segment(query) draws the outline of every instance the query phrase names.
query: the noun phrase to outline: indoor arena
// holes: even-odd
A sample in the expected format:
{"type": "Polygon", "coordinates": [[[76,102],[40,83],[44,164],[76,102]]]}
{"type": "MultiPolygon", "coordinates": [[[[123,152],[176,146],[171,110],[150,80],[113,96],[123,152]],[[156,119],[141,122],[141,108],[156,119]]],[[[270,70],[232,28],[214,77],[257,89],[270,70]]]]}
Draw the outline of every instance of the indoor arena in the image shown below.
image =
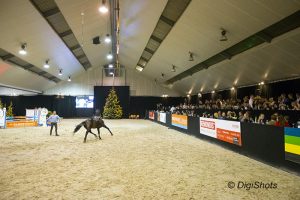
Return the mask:
{"type": "Polygon", "coordinates": [[[277,199],[300,200],[300,1],[272,0],[245,1],[241,0],[30,0],[0,0],[0,200],[31,199],[92,199],[107,200],[116,199],[175,200],[226,199],[230,200],[251,199],[277,199]]]}

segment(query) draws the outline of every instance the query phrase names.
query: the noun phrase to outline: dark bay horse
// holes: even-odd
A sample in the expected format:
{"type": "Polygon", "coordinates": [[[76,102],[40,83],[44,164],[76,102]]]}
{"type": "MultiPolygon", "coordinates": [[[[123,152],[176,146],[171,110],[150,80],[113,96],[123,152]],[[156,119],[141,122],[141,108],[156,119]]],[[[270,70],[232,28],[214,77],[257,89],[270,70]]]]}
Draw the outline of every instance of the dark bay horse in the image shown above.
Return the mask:
{"type": "Polygon", "coordinates": [[[90,133],[94,135],[97,138],[96,134],[95,134],[92,132],[91,131],[92,128],[97,128],[99,140],[101,139],[100,134],[100,128],[103,127],[107,129],[110,133],[112,137],[113,136],[112,132],[110,130],[105,124],[103,120],[99,117],[95,117],[88,119],[82,122],[76,126],[73,133],[75,134],[82,126],[84,126],[86,130],[85,139],[84,137],[84,142],[85,144],[88,133],[90,133]]]}

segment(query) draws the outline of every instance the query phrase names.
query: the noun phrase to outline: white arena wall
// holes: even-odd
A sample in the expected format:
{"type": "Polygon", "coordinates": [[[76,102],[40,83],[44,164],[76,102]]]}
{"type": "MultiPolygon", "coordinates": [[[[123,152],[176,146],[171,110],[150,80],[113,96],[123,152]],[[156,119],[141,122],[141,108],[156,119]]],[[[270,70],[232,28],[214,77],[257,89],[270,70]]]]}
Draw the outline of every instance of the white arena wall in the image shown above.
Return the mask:
{"type": "MultiPolygon", "coordinates": [[[[94,86],[109,86],[113,85],[113,77],[104,77],[102,81],[102,68],[94,68],[76,77],[72,78],[71,82],[64,81],[49,89],[43,92],[47,95],[57,95],[57,94],[74,96],[79,95],[93,95],[94,91],[94,86]]],[[[126,69],[126,77],[115,78],[114,86],[123,86],[127,85],[130,86],[130,96],[161,96],[164,94],[171,96],[180,96],[180,93],[179,93],[161,85],[153,80],[153,81],[137,72],[136,70],[126,69]]]]}

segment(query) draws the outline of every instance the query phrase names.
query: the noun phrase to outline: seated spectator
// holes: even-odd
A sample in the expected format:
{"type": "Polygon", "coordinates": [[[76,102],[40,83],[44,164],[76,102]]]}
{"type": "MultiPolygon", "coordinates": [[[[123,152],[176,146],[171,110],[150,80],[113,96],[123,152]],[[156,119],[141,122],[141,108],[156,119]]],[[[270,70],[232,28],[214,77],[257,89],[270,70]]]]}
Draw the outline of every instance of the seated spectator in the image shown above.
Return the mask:
{"type": "Polygon", "coordinates": [[[287,123],[285,119],[282,115],[279,115],[277,118],[277,120],[275,124],[275,126],[285,127],[289,127],[288,121],[287,123]]]}
{"type": "Polygon", "coordinates": [[[259,116],[259,117],[257,121],[258,124],[266,124],[265,121],[265,116],[262,112],[259,116]]]}
{"type": "Polygon", "coordinates": [[[271,114],[271,120],[266,124],[269,125],[275,125],[276,124],[277,116],[273,114],[272,116],[271,114]]]}

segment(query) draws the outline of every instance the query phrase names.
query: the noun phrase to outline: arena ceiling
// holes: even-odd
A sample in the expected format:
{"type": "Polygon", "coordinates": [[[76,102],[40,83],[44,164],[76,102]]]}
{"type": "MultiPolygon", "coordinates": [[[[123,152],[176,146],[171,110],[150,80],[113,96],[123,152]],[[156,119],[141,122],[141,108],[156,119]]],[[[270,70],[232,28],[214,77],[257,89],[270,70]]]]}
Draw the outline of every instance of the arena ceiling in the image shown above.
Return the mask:
{"type": "MultiPolygon", "coordinates": [[[[96,45],[92,44],[92,38],[99,35],[102,39],[106,34],[111,34],[111,28],[109,15],[102,15],[97,11],[101,1],[97,0],[55,0],[55,4],[59,9],[59,15],[54,11],[45,18],[39,9],[29,1],[9,0],[0,0],[0,7],[0,64],[0,83],[33,90],[42,91],[55,86],[57,81],[66,81],[69,75],[75,77],[93,68],[100,67],[107,64],[106,55],[112,50],[111,46],[103,43],[96,45]],[[27,43],[28,52],[27,56],[20,56],[18,52],[23,41],[27,43]],[[51,68],[44,70],[43,65],[46,59],[50,59],[51,68]],[[57,28],[56,32],[47,21],[49,19],[57,28]],[[58,76],[58,69],[63,69],[63,76],[58,76]],[[62,17],[66,20],[67,26],[61,22],[62,17]],[[23,61],[10,62],[19,58],[23,61]],[[77,43],[84,44],[78,47],[77,43]]],[[[141,76],[145,76],[161,84],[167,84],[169,80],[181,74],[185,71],[236,44],[250,36],[270,26],[300,10],[300,1],[272,0],[245,1],[239,0],[192,0],[176,23],[171,28],[169,32],[154,53],[142,72],[136,72],[141,76]],[[219,41],[221,34],[221,28],[226,29],[228,41],[224,42],[219,41]],[[189,61],[189,52],[193,52],[193,61],[189,61]],[[175,65],[176,72],[172,71],[172,65],[175,65]]],[[[207,69],[201,70],[174,82],[167,86],[183,94],[190,93],[206,92],[231,88],[233,85],[240,86],[255,84],[261,81],[268,81],[300,77],[300,28],[292,30],[258,46],[211,66],[207,69]]],[[[167,0],[120,0],[120,63],[128,69],[135,69],[152,34],[168,2],[167,0]]],[[[41,5],[40,9],[52,8],[48,0],[35,0],[41,5]]]]}

